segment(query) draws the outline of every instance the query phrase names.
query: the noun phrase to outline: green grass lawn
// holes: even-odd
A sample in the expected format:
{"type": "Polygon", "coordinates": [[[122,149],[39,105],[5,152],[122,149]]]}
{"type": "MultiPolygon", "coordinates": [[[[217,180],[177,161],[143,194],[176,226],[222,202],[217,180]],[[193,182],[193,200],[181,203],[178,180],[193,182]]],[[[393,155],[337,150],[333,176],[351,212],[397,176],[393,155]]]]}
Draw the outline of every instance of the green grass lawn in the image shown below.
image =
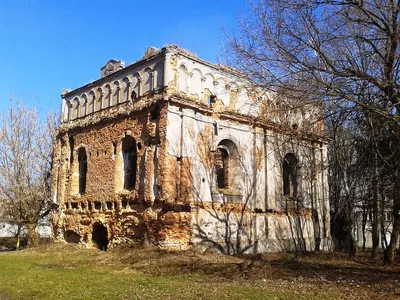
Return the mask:
{"type": "MultiPolygon", "coordinates": [[[[347,278],[344,271],[341,283],[327,275],[332,272],[323,268],[330,267],[334,269],[339,260],[331,260],[329,265],[320,264],[327,258],[304,257],[297,267],[292,255],[287,254],[279,256],[238,258],[222,256],[216,253],[206,254],[192,252],[167,252],[152,248],[122,248],[104,252],[82,249],[68,245],[54,245],[33,250],[25,250],[16,252],[0,253],[0,299],[158,299],[321,299],[343,298],[345,296],[381,295],[395,298],[396,290],[389,284],[392,292],[371,288],[369,292],[366,285],[354,276],[347,278]],[[355,278],[357,282],[349,283],[350,278],[355,278]],[[346,292],[346,288],[352,289],[350,293],[346,292]]],[[[357,263],[347,262],[345,267],[351,270],[357,263]]],[[[389,276],[388,281],[395,283],[399,278],[389,276]]]]}

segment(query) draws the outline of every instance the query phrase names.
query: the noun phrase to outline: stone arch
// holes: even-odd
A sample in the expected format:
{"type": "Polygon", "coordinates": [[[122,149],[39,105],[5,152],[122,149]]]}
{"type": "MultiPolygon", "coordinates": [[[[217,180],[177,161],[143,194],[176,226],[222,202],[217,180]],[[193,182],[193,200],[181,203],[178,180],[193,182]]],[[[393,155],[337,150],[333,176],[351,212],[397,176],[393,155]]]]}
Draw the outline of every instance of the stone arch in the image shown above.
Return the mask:
{"type": "Polygon", "coordinates": [[[121,86],[119,81],[117,79],[115,82],[114,80],[112,94],[111,105],[116,105],[120,103],[120,90],[121,86]]]}
{"type": "Polygon", "coordinates": [[[132,91],[130,96],[133,101],[134,101],[139,97],[142,95],[141,86],[141,77],[138,72],[133,75],[132,87],[132,91]]]}
{"type": "Polygon", "coordinates": [[[232,140],[228,139],[223,139],[218,142],[216,150],[214,161],[216,177],[216,184],[217,188],[222,189],[227,189],[240,190],[243,179],[243,176],[240,161],[240,157],[237,145],[232,140]]]}
{"type": "Polygon", "coordinates": [[[80,117],[82,117],[86,115],[87,113],[87,104],[88,104],[87,100],[87,96],[88,95],[84,94],[81,96],[80,113],[80,117]]]}
{"type": "Polygon", "coordinates": [[[100,86],[97,90],[97,99],[95,107],[95,111],[100,111],[103,107],[103,103],[104,93],[102,88],[100,86]]]}
{"type": "Polygon", "coordinates": [[[68,122],[70,120],[71,114],[71,103],[68,99],[66,102],[65,100],[64,113],[64,122],[68,122]]]}
{"type": "Polygon", "coordinates": [[[75,119],[79,117],[79,110],[80,102],[78,97],[75,97],[73,100],[73,106],[72,115],[72,119],[75,119]]]}
{"type": "Polygon", "coordinates": [[[227,105],[227,102],[229,98],[229,94],[230,90],[228,89],[227,91],[227,87],[229,86],[226,79],[221,77],[217,80],[217,84],[215,88],[215,95],[221,100],[224,105],[227,105]]]}
{"type": "Polygon", "coordinates": [[[199,69],[195,68],[196,69],[193,69],[191,73],[190,84],[190,93],[194,95],[198,95],[199,98],[201,98],[202,94],[202,73],[199,69]]]}
{"type": "Polygon", "coordinates": [[[214,83],[215,79],[214,76],[210,73],[208,73],[204,76],[203,81],[204,79],[203,86],[203,99],[205,103],[210,104],[211,102],[211,98],[214,94],[215,96],[215,90],[214,83]]]}
{"type": "Polygon", "coordinates": [[[105,90],[106,95],[105,95],[103,103],[103,107],[101,108],[106,108],[111,106],[111,102],[112,88],[110,84],[108,84],[105,86],[106,92],[105,90]]]}
{"type": "Polygon", "coordinates": [[[188,72],[187,67],[183,64],[181,64],[179,68],[179,91],[186,93],[188,92],[188,72]]]}
{"type": "Polygon", "coordinates": [[[284,158],[282,164],[283,187],[283,195],[287,197],[293,197],[293,198],[297,197],[298,191],[298,167],[299,163],[297,157],[292,153],[287,153],[284,158]]]}
{"type": "Polygon", "coordinates": [[[122,80],[122,95],[121,102],[128,101],[130,99],[131,89],[131,81],[128,77],[124,77],[122,80]]]}
{"type": "Polygon", "coordinates": [[[154,85],[155,89],[159,89],[163,87],[163,64],[159,63],[157,63],[154,67],[154,85]]]}
{"type": "Polygon", "coordinates": [[[95,245],[101,250],[102,250],[106,251],[108,247],[109,242],[108,235],[108,231],[106,226],[99,222],[97,222],[93,224],[92,236],[92,240],[95,245]]]}
{"type": "Polygon", "coordinates": [[[153,88],[153,73],[151,68],[147,68],[144,70],[143,81],[143,94],[152,90],[153,88]]]}
{"type": "Polygon", "coordinates": [[[90,91],[89,94],[88,111],[87,113],[90,114],[94,112],[95,101],[96,99],[95,93],[94,91],[90,91]]]}

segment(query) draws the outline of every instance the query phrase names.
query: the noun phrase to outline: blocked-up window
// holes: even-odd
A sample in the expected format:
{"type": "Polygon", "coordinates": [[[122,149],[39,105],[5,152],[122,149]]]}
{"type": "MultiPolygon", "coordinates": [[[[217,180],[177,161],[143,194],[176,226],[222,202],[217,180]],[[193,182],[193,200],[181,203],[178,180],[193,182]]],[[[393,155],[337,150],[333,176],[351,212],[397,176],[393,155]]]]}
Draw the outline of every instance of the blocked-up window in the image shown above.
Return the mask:
{"type": "Polygon", "coordinates": [[[80,148],[78,151],[79,174],[79,192],[82,196],[84,194],[86,190],[87,170],[87,156],[85,148],[80,148]]]}
{"type": "Polygon", "coordinates": [[[136,144],[135,140],[131,137],[128,136],[123,139],[122,144],[123,165],[124,177],[124,189],[129,190],[134,190],[136,181],[137,161],[137,155],[136,144]]]}
{"type": "Polygon", "coordinates": [[[284,158],[282,167],[283,169],[283,190],[284,196],[292,197],[296,197],[297,195],[297,185],[298,187],[297,178],[297,159],[295,155],[291,153],[287,153],[284,158]]]}

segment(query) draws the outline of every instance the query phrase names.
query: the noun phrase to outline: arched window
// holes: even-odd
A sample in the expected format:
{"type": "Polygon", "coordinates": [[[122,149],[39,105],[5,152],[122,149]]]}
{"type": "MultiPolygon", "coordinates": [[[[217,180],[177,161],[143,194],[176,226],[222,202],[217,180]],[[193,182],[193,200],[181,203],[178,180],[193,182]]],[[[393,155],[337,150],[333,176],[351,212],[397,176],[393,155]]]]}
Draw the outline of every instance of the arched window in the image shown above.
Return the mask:
{"type": "Polygon", "coordinates": [[[66,101],[64,109],[65,109],[64,114],[64,122],[66,122],[70,120],[71,118],[71,103],[68,101],[66,101]]]}
{"type": "Polygon", "coordinates": [[[229,153],[225,146],[219,146],[216,153],[215,164],[217,180],[217,187],[221,189],[225,189],[229,188],[229,153]]]}
{"type": "Polygon", "coordinates": [[[77,97],[74,98],[73,107],[73,112],[72,119],[75,119],[79,117],[79,101],[77,97]]]}
{"type": "Polygon", "coordinates": [[[132,137],[128,136],[123,139],[122,144],[123,163],[124,177],[124,189],[129,190],[134,190],[136,181],[137,161],[136,141],[132,137]]]}
{"type": "Polygon", "coordinates": [[[216,182],[217,188],[222,189],[240,189],[241,180],[242,178],[238,151],[236,145],[231,141],[226,139],[221,141],[218,145],[214,160],[216,176],[216,182]]]}
{"type": "Polygon", "coordinates": [[[95,98],[96,100],[95,94],[92,90],[89,94],[90,100],[89,99],[88,110],[88,114],[90,114],[94,112],[95,98]]]}
{"type": "Polygon", "coordinates": [[[120,85],[118,81],[115,81],[114,84],[113,92],[112,97],[112,101],[111,105],[116,105],[120,103],[120,85]]]}
{"type": "Polygon", "coordinates": [[[148,68],[148,69],[145,70],[143,80],[143,93],[145,93],[152,90],[153,88],[152,80],[153,78],[152,70],[148,68]]]}
{"type": "Polygon", "coordinates": [[[129,78],[125,77],[124,79],[123,77],[123,84],[122,97],[122,101],[120,102],[128,101],[130,98],[131,90],[130,92],[131,86],[131,80],[130,82],[129,78]]]}
{"type": "Polygon", "coordinates": [[[79,192],[82,196],[85,193],[86,189],[87,166],[87,157],[85,148],[79,148],[78,153],[79,173],[79,192]]]}
{"type": "Polygon", "coordinates": [[[296,197],[297,195],[297,163],[298,163],[297,159],[295,155],[291,153],[289,153],[285,155],[283,162],[283,190],[284,196],[292,197],[296,197]]]}
{"type": "Polygon", "coordinates": [[[81,114],[78,116],[82,117],[86,115],[87,113],[86,106],[87,108],[87,98],[86,94],[84,94],[82,95],[80,111],[79,113],[81,114]]]}
{"type": "Polygon", "coordinates": [[[106,94],[103,101],[103,105],[102,108],[107,108],[111,106],[111,102],[112,90],[111,86],[108,83],[105,88],[106,88],[106,92],[105,92],[106,94]]]}
{"type": "Polygon", "coordinates": [[[104,93],[102,89],[103,88],[99,88],[97,91],[97,101],[95,109],[95,111],[98,111],[102,109],[103,107],[103,103],[104,93]]]}
{"type": "Polygon", "coordinates": [[[132,85],[133,87],[131,95],[130,95],[132,100],[135,101],[140,95],[141,97],[142,92],[141,87],[141,78],[139,74],[137,73],[136,72],[133,76],[133,80],[132,85]],[[133,96],[135,97],[132,97],[133,96]]]}
{"type": "Polygon", "coordinates": [[[183,65],[181,65],[179,69],[179,91],[186,93],[187,93],[188,89],[188,73],[187,68],[183,65]]]}

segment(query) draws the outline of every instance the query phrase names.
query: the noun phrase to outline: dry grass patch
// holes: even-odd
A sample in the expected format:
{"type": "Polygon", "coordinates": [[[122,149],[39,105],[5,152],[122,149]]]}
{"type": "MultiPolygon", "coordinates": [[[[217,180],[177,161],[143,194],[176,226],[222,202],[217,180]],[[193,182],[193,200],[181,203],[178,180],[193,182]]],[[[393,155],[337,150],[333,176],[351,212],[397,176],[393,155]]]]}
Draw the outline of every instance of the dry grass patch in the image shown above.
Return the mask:
{"type": "Polygon", "coordinates": [[[104,252],[94,249],[82,249],[75,245],[54,244],[50,246],[0,255],[0,298],[6,296],[12,299],[19,299],[23,294],[25,299],[94,299],[153,299],[161,296],[167,299],[288,299],[348,299],[395,298],[400,297],[400,266],[385,267],[378,261],[371,261],[368,254],[362,254],[354,260],[348,260],[344,253],[285,253],[231,257],[214,252],[188,251],[166,251],[153,247],[121,247],[104,252]]]}

